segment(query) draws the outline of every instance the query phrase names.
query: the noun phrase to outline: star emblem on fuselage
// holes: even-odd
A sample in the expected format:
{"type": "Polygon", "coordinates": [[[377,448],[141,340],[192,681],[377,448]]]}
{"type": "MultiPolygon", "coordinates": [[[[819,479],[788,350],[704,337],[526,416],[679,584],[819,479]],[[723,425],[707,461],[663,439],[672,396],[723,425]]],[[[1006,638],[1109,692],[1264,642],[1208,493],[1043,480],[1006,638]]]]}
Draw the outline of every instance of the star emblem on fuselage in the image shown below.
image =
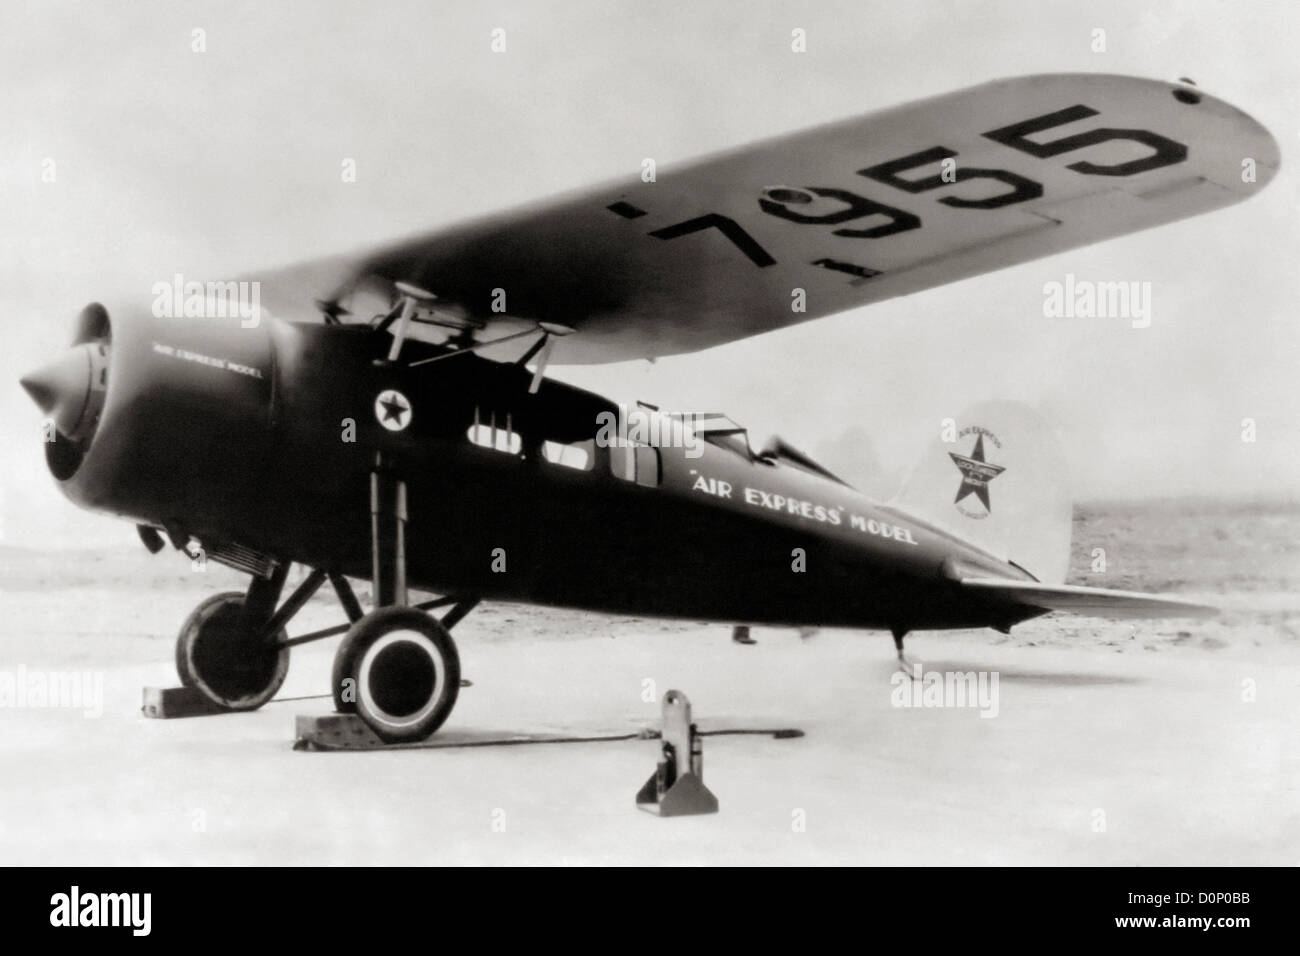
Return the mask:
{"type": "Polygon", "coordinates": [[[381,392],[375,400],[374,413],[381,426],[390,431],[401,431],[409,425],[412,415],[412,406],[405,396],[393,389],[388,389],[381,392]]]}
{"type": "Polygon", "coordinates": [[[969,495],[974,494],[983,505],[987,512],[991,512],[988,484],[1005,470],[1005,467],[986,462],[982,432],[978,432],[974,447],[969,457],[949,452],[949,456],[961,473],[962,479],[953,504],[959,503],[969,495]]]}

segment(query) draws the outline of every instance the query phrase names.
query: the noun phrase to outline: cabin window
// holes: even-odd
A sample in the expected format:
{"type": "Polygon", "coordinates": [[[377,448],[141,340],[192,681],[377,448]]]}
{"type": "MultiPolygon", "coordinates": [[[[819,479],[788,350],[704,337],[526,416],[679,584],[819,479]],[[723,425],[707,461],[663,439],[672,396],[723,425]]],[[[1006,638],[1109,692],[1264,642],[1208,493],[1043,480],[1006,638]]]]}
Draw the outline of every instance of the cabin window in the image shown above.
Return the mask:
{"type": "Polygon", "coordinates": [[[658,449],[650,446],[630,444],[625,447],[613,447],[609,449],[610,455],[611,471],[616,477],[626,481],[634,481],[640,485],[650,487],[659,486],[661,479],[661,467],[658,449]]]}
{"type": "Polygon", "coordinates": [[[594,463],[594,439],[589,439],[585,441],[569,444],[565,444],[549,441],[545,441],[543,445],[543,457],[550,463],[578,470],[590,470],[594,463]]]}
{"type": "Polygon", "coordinates": [[[476,407],[474,424],[467,430],[467,436],[471,442],[478,446],[517,455],[522,447],[522,440],[519,434],[513,430],[513,424],[511,414],[506,412],[499,423],[496,413],[488,413],[485,417],[476,407]]]}

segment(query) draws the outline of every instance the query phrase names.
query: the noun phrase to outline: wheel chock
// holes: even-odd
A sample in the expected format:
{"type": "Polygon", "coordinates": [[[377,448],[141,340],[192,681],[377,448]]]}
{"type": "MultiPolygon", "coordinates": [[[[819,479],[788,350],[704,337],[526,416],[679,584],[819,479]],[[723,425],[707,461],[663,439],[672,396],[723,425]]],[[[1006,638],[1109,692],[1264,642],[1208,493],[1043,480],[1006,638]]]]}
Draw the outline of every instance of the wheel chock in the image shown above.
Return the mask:
{"type": "Polygon", "coordinates": [[[216,715],[230,712],[217,706],[194,687],[178,687],[166,688],[144,687],[143,692],[142,713],[145,717],[163,719],[216,715]]]}
{"type": "Polygon", "coordinates": [[[662,759],[658,764],[655,772],[636,795],[636,804],[639,808],[663,817],[715,813],[719,810],[718,798],[704,785],[702,771],[702,739],[691,719],[690,702],[682,692],[671,689],[663,699],[662,759]]]}

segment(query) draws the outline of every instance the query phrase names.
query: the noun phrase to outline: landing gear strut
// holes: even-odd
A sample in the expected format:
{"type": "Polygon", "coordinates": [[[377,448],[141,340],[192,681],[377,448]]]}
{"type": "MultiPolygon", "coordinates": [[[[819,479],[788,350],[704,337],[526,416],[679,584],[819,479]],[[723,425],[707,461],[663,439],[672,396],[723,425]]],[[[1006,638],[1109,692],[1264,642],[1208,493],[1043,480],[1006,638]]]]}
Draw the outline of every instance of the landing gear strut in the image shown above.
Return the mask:
{"type": "MultiPolygon", "coordinates": [[[[446,624],[408,604],[405,540],[407,512],[405,483],[377,456],[370,487],[372,577],[376,609],[354,620],[334,658],[332,692],[339,712],[355,711],[378,737],[389,742],[422,740],[442,725],[454,706],[460,686],[460,667],[457,649],[446,624]]],[[[466,607],[455,620],[469,612],[466,607]]]]}
{"type": "Polygon", "coordinates": [[[182,682],[221,710],[254,710],[271,699],[284,681],[292,646],[347,632],[333,663],[332,696],[339,712],[356,712],[380,738],[390,742],[422,740],[441,726],[455,705],[461,684],[459,658],[450,630],[477,605],[478,599],[439,598],[414,605],[408,603],[405,542],[406,486],[379,458],[371,477],[371,533],[373,610],[365,614],[347,579],[337,572],[314,569],[277,608],[290,565],[279,564],[266,576],[255,575],[246,594],[231,592],[213,596],[199,605],[181,629],[176,648],[177,669],[182,682]],[[351,623],[289,638],[285,627],[328,579],[351,623]],[[441,607],[451,608],[439,619],[426,612],[441,607]]]}

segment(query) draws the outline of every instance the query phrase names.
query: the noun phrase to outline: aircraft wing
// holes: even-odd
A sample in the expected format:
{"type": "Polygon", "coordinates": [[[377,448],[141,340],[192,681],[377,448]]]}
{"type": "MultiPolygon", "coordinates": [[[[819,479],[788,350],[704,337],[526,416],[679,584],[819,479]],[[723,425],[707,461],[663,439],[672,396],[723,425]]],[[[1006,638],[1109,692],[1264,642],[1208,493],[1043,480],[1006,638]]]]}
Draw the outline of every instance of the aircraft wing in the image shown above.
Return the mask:
{"type": "Polygon", "coordinates": [[[1244,199],[1265,186],[1279,165],[1278,147],[1268,132],[1247,114],[1190,86],[1107,74],[1053,74],[1003,80],[825,125],[656,171],[654,183],[632,178],[407,239],[378,250],[313,262],[261,276],[263,301],[273,313],[296,319],[311,315],[313,299],[349,305],[362,290],[384,295],[400,279],[435,293],[445,307],[484,326],[483,339],[548,320],[578,330],[555,344],[553,363],[609,362],[690,352],[902,295],[1194,215],[1244,199]]]}
{"type": "Polygon", "coordinates": [[[1086,616],[1108,618],[1183,618],[1216,616],[1220,611],[1214,607],[1136,592],[1066,585],[1048,585],[1017,580],[964,578],[959,581],[963,588],[1003,598],[1013,603],[1052,610],[1068,611],[1086,616]]]}

